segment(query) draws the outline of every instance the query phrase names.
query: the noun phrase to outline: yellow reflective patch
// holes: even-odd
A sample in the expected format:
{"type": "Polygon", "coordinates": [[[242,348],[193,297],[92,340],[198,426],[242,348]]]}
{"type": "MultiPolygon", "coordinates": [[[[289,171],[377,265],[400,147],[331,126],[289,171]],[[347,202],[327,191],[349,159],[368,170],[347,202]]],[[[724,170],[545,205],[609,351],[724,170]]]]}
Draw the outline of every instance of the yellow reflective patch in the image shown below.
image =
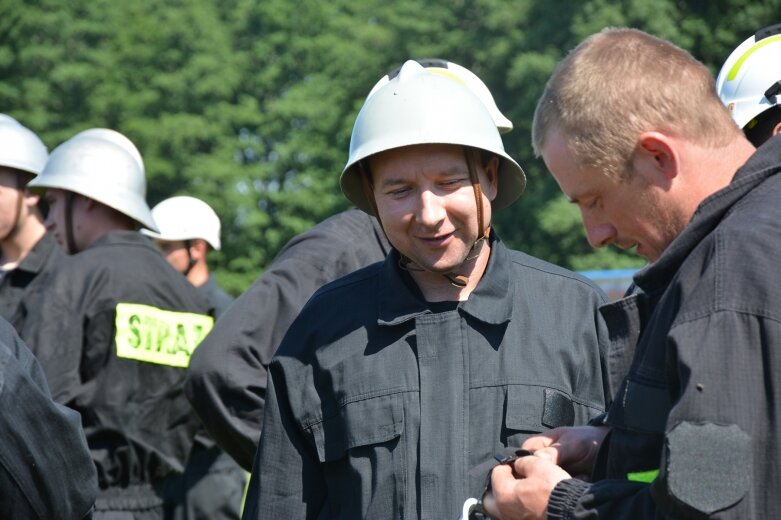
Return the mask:
{"type": "Polygon", "coordinates": [[[189,365],[190,357],[201,341],[212,329],[214,321],[210,316],[192,313],[169,311],[142,304],[118,303],[116,310],[116,334],[115,339],[118,357],[169,366],[185,368],[189,365]]]}
{"type": "Polygon", "coordinates": [[[651,470],[639,472],[627,473],[627,479],[631,481],[649,483],[653,482],[657,477],[659,473],[659,469],[651,470]]]}
{"type": "Polygon", "coordinates": [[[730,70],[727,76],[727,80],[730,81],[735,79],[738,73],[740,68],[750,55],[766,45],[781,40],[781,34],[766,38],[751,47],[738,59],[730,70]]]}
{"type": "Polygon", "coordinates": [[[465,82],[459,77],[452,72],[446,69],[439,67],[429,67],[425,69],[428,70],[427,71],[447,78],[455,81],[465,86],[465,82]]]}

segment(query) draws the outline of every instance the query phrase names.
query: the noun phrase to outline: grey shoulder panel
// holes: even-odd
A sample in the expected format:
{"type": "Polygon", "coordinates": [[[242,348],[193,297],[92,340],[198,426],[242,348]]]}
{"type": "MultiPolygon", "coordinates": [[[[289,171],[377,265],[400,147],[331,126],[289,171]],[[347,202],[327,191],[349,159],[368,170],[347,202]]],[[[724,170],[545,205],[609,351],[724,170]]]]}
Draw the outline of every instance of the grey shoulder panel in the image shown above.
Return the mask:
{"type": "Polygon", "coordinates": [[[721,425],[710,423],[699,424],[688,422],[682,422],[674,427],[668,434],[666,439],[667,457],[667,489],[674,499],[702,513],[710,514],[736,504],[748,491],[751,484],[753,466],[750,436],[735,424],[721,425]]]}

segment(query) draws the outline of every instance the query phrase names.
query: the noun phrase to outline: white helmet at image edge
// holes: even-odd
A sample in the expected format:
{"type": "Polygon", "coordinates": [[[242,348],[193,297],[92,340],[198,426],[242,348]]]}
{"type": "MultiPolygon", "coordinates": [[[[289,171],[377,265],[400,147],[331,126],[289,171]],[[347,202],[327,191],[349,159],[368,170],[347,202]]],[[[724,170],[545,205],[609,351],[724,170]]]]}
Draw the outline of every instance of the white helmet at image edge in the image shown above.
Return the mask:
{"type": "Polygon", "coordinates": [[[719,96],[724,104],[728,107],[734,120],[740,128],[744,128],[755,118],[763,112],[774,106],[781,104],[781,23],[764,28],[748,38],[732,52],[725,62],[717,78],[716,85],[719,96]]]}
{"type": "Polygon", "coordinates": [[[54,149],[41,174],[27,185],[38,192],[50,188],[74,192],[99,202],[133,219],[144,227],[156,231],[157,229],[146,201],[146,186],[143,162],[140,154],[130,140],[118,132],[106,129],[92,129],[76,135],[54,149]]]}
{"type": "Polygon", "coordinates": [[[525,175],[520,166],[505,152],[502,140],[494,120],[482,101],[464,85],[429,71],[413,60],[408,60],[396,76],[367,97],[356,119],[352,133],[348,160],[340,179],[342,191],[349,200],[366,213],[373,214],[370,201],[366,198],[359,168],[359,162],[375,154],[392,149],[421,144],[451,144],[484,150],[500,157],[496,198],[491,202],[494,211],[508,206],[520,196],[525,186],[525,175]]]}
{"type": "Polygon", "coordinates": [[[220,238],[221,227],[219,217],[207,203],[199,199],[188,196],[175,196],[162,201],[152,208],[152,215],[160,231],[154,232],[147,230],[140,230],[143,234],[160,240],[171,241],[182,241],[198,239],[204,240],[215,250],[220,250],[221,245],[220,238]]]}
{"type": "Polygon", "coordinates": [[[36,175],[40,174],[43,169],[48,157],[47,148],[37,135],[13,118],[5,114],[0,114],[0,166],[16,169],[36,175]]]}
{"type": "MultiPolygon", "coordinates": [[[[501,134],[509,132],[513,129],[513,124],[498,108],[490,91],[483,81],[469,69],[457,64],[443,59],[426,58],[414,60],[431,72],[440,75],[461,83],[480,99],[488,110],[501,134]]],[[[382,78],[374,85],[367,98],[371,96],[381,87],[386,84],[398,74],[400,68],[397,68],[382,78]]]]}

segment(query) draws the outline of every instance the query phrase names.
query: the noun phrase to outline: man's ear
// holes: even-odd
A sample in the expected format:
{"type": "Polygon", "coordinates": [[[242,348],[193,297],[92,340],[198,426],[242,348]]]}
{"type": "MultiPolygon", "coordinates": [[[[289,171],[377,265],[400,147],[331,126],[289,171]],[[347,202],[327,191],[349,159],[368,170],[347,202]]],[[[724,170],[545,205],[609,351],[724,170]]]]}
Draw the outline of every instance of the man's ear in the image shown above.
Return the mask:
{"type": "Polygon", "coordinates": [[[666,190],[681,172],[681,159],[676,140],[665,134],[658,132],[652,131],[643,133],[638,137],[632,163],[634,172],[643,176],[649,182],[666,190]]]}
{"type": "Polygon", "coordinates": [[[205,259],[208,252],[208,244],[204,240],[200,239],[195,239],[190,242],[190,257],[194,260],[199,261],[197,260],[205,259]]]}
{"type": "Polygon", "coordinates": [[[484,191],[490,202],[494,200],[498,192],[498,172],[500,164],[500,158],[494,155],[487,162],[484,166],[484,170],[489,189],[484,191]]]}
{"type": "Polygon", "coordinates": [[[771,133],[771,137],[774,136],[781,134],[781,121],[779,121],[773,128],[771,133]]]}
{"type": "Polygon", "coordinates": [[[41,199],[40,195],[32,192],[28,189],[24,189],[24,202],[28,207],[32,208],[37,206],[41,199]]]}

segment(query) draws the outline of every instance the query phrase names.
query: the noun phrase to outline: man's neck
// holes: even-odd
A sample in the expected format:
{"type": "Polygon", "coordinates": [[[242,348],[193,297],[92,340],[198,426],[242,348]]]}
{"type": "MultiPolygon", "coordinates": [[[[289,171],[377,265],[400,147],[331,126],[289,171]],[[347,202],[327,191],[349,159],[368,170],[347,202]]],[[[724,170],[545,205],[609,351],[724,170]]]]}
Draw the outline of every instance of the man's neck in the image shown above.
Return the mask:
{"type": "Polygon", "coordinates": [[[208,267],[205,262],[197,261],[192,267],[186,276],[188,280],[192,285],[196,287],[200,287],[205,284],[208,280],[209,276],[209,272],[208,267]]]}
{"type": "Polygon", "coordinates": [[[7,237],[0,242],[0,250],[2,253],[0,260],[0,268],[7,271],[16,268],[24,259],[45,234],[46,230],[42,223],[31,216],[22,223],[7,237]]]}
{"type": "Polygon", "coordinates": [[[685,160],[689,163],[684,165],[686,170],[695,173],[688,181],[684,189],[688,203],[685,209],[690,218],[693,215],[700,203],[706,198],[729,185],[738,169],[743,166],[756,150],[752,144],[741,135],[740,138],[731,141],[722,148],[710,148],[690,144],[685,160]]]}

